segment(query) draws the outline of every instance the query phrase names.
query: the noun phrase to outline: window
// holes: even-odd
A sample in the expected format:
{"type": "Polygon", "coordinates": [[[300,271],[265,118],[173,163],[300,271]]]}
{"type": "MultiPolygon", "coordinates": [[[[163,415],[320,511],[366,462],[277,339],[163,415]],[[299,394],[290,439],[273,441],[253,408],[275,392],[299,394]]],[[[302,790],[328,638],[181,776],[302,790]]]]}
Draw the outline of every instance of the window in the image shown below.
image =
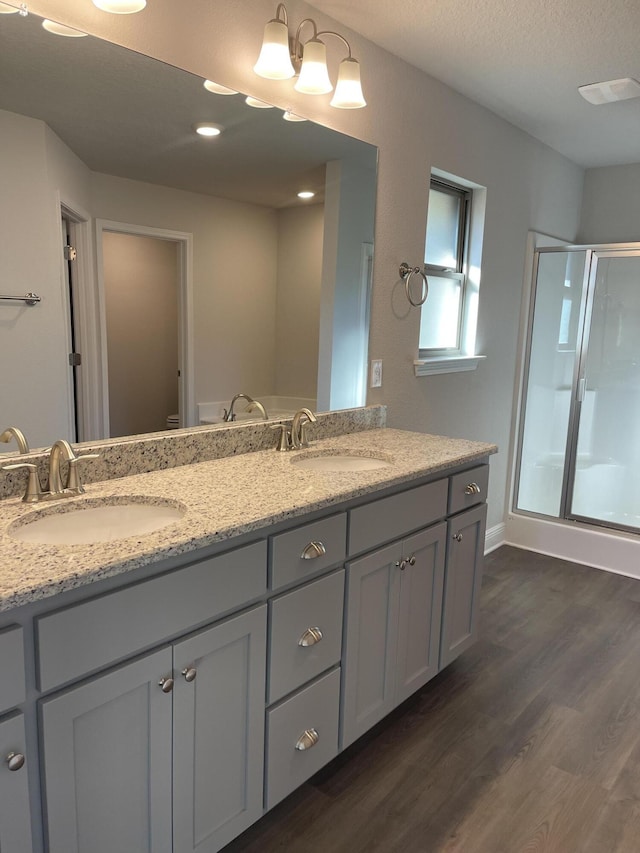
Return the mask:
{"type": "Polygon", "coordinates": [[[473,370],[483,357],[475,355],[476,330],[486,193],[485,188],[444,173],[433,173],[431,178],[426,232],[425,269],[429,287],[428,297],[421,309],[419,345],[419,358],[414,362],[416,375],[473,370]]]}
{"type": "Polygon", "coordinates": [[[421,313],[420,341],[419,346],[421,356],[461,354],[466,284],[466,253],[468,242],[471,196],[471,191],[433,179],[430,186],[428,216],[426,234],[425,269],[429,286],[429,295],[421,313]]]}

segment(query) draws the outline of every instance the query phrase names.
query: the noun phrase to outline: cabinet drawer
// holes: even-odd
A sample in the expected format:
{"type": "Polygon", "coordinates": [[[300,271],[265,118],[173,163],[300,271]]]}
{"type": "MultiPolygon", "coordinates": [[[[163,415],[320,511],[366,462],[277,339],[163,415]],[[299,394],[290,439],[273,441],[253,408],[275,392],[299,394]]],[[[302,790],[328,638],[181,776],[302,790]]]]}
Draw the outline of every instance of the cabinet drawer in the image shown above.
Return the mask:
{"type": "Polygon", "coordinates": [[[143,650],[223,614],[242,607],[264,594],[266,590],[266,542],[262,541],[193,564],[166,574],[37,619],[38,676],[40,689],[46,691],[143,650]]]}
{"type": "Polygon", "coordinates": [[[319,770],[338,753],[338,735],[340,670],[336,669],[267,713],[267,771],[266,808],[271,808],[319,770]],[[307,748],[301,750],[296,744],[304,745],[305,740],[307,748]]]}
{"type": "Polygon", "coordinates": [[[350,511],[349,538],[348,552],[351,555],[367,551],[383,543],[396,539],[445,517],[447,506],[448,480],[447,478],[369,503],[350,511]]]}
{"type": "Polygon", "coordinates": [[[340,661],[342,641],[342,624],[344,593],[344,569],[312,582],[303,587],[281,596],[270,603],[270,638],[268,703],[276,701],[340,661]]]}
{"type": "Polygon", "coordinates": [[[23,642],[23,629],[19,626],[11,626],[4,630],[0,631],[0,713],[21,704],[25,699],[25,666],[23,642]]]}
{"type": "Polygon", "coordinates": [[[489,464],[484,464],[450,477],[449,500],[449,514],[454,514],[470,507],[486,501],[489,475],[489,464]]]}
{"type": "Polygon", "coordinates": [[[301,581],[325,569],[342,562],[346,553],[346,514],[342,513],[271,537],[270,546],[271,588],[275,590],[292,583],[301,581]]]}

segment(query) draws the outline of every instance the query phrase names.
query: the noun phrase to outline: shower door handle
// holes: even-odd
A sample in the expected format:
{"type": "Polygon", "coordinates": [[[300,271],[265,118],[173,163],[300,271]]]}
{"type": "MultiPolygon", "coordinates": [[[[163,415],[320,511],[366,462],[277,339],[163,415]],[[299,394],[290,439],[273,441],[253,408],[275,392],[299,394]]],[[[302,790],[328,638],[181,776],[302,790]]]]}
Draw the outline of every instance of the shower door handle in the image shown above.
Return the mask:
{"type": "Polygon", "coordinates": [[[583,403],[584,399],[586,387],[586,377],[581,377],[578,382],[576,399],[578,403],[583,403]]]}

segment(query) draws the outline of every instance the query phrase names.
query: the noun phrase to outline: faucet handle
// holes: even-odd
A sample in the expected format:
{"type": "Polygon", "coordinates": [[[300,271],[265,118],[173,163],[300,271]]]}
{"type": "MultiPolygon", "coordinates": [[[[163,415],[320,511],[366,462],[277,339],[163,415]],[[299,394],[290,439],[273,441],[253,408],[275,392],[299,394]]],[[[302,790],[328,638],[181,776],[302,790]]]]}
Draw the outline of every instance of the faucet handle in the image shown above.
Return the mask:
{"type": "Polygon", "coordinates": [[[280,434],[276,448],[277,451],[287,451],[292,449],[292,443],[291,432],[285,423],[271,425],[270,430],[280,430],[280,434]]]}
{"type": "Polygon", "coordinates": [[[78,468],[78,463],[88,460],[93,460],[99,458],[101,454],[97,453],[90,453],[75,457],[69,460],[69,469],[68,474],[67,489],[77,494],[82,494],[85,490],[81,480],[78,468]]]}
{"type": "Polygon", "coordinates": [[[23,502],[32,503],[38,502],[42,497],[42,489],[37,471],[37,466],[32,463],[18,463],[14,464],[2,466],[2,470],[11,471],[13,470],[24,469],[28,470],[28,477],[26,490],[22,499],[23,502]]]}

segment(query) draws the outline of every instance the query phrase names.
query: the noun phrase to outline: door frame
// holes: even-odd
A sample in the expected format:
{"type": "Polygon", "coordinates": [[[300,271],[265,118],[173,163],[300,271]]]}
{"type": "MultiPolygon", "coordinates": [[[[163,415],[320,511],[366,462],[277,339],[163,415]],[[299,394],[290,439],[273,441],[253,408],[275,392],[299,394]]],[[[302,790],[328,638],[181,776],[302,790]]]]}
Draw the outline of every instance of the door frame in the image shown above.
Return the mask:
{"type": "Polygon", "coordinates": [[[102,436],[109,436],[108,354],[107,348],[103,245],[103,234],[107,232],[149,237],[176,243],[178,248],[178,341],[179,399],[180,428],[197,425],[194,387],[193,346],[193,235],[189,233],[104,219],[96,219],[96,258],[97,274],[96,333],[93,337],[95,363],[100,366],[97,384],[99,391],[97,403],[97,415],[102,427],[102,436]]]}

